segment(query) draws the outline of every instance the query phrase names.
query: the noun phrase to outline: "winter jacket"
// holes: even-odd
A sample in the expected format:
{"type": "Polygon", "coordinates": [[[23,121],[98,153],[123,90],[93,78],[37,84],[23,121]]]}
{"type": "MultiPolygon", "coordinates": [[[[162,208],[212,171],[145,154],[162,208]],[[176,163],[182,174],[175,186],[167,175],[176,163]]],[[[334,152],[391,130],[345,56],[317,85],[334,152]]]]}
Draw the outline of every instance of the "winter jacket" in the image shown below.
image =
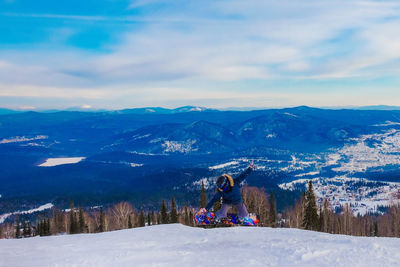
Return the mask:
{"type": "Polygon", "coordinates": [[[211,210],[210,209],[216,201],[217,201],[222,197],[224,205],[225,204],[235,205],[242,202],[241,190],[240,183],[251,173],[252,169],[250,166],[247,170],[242,173],[236,178],[234,178],[234,186],[233,186],[231,191],[227,192],[222,192],[217,190],[217,191],[206,207],[207,210],[211,210]]]}

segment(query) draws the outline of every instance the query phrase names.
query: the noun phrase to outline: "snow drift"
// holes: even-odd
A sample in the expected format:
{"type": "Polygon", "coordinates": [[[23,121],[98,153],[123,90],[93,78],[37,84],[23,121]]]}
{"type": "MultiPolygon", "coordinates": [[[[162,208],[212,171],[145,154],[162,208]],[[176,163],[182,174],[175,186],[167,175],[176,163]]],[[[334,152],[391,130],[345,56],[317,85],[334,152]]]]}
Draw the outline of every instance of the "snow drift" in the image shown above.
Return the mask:
{"type": "Polygon", "coordinates": [[[280,229],[249,227],[242,227],[209,229],[193,228],[176,224],[171,225],[162,225],[96,234],[88,234],[40,237],[15,240],[0,240],[0,266],[125,266],[278,266],[398,266],[400,259],[400,239],[390,238],[373,238],[336,235],[293,229],[280,229]]]}

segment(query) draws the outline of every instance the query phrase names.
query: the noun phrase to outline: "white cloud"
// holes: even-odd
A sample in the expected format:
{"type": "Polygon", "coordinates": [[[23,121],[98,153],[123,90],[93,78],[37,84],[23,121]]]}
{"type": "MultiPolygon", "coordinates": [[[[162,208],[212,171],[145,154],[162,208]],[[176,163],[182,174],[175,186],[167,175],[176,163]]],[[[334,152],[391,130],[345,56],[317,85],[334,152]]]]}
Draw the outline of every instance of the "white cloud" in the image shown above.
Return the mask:
{"type": "MultiPolygon", "coordinates": [[[[0,51],[0,96],[50,97],[99,99],[132,95],[164,103],[175,98],[188,101],[199,99],[220,100],[224,97],[242,103],[247,93],[253,101],[275,97],[279,99],[294,98],[295,94],[287,92],[275,95],[266,87],[264,96],[249,86],[243,94],[237,95],[228,89],[230,82],[242,82],[248,80],[270,81],[277,80],[316,80],[358,78],[374,78],[386,75],[399,75],[400,41],[398,32],[400,28],[400,1],[349,0],[345,1],[334,0],[330,1],[311,0],[307,1],[238,1],[183,1],[173,2],[146,0],[132,1],[131,8],[140,8],[147,5],[162,3],[157,12],[136,17],[109,18],[100,16],[44,15],[23,15],[54,19],[134,21],[141,21],[140,27],[132,23],[132,29],[122,35],[119,42],[105,47],[107,52],[88,52],[62,47],[62,52],[46,47],[28,51],[0,51]],[[224,82],[228,84],[223,88],[217,87],[224,82]]],[[[61,28],[59,33],[54,32],[56,41],[65,39],[75,32],[61,28]]],[[[323,103],[307,95],[303,103],[323,103]]],[[[303,98],[296,96],[299,104],[303,98]]],[[[339,96],[336,101],[343,103],[339,96]]]]}

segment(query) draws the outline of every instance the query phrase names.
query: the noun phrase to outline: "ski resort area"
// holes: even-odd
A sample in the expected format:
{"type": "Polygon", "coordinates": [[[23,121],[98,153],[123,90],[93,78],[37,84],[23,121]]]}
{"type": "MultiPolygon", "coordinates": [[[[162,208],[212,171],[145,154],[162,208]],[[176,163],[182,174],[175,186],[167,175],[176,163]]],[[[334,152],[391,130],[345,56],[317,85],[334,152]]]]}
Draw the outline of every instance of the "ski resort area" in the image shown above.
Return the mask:
{"type": "MultiPolygon", "coordinates": [[[[332,178],[317,178],[311,179],[313,183],[318,204],[321,206],[326,199],[330,204],[334,210],[340,209],[348,204],[355,216],[370,214],[382,214],[378,207],[386,208],[400,203],[399,194],[400,196],[400,183],[381,182],[369,181],[365,179],[355,178],[351,178],[344,176],[340,176],[332,178]]],[[[308,181],[307,179],[300,179],[289,183],[279,184],[280,188],[287,190],[293,190],[296,188],[305,188],[308,181]]]]}
{"type": "Polygon", "coordinates": [[[262,227],[236,227],[209,229],[196,228],[175,224],[170,224],[93,234],[67,235],[21,239],[0,240],[0,267],[15,267],[30,266],[34,267],[53,266],[105,266],[172,266],[277,266],[281,267],[293,266],[398,266],[400,259],[400,239],[392,238],[355,237],[322,233],[295,229],[277,229],[262,227]]]}

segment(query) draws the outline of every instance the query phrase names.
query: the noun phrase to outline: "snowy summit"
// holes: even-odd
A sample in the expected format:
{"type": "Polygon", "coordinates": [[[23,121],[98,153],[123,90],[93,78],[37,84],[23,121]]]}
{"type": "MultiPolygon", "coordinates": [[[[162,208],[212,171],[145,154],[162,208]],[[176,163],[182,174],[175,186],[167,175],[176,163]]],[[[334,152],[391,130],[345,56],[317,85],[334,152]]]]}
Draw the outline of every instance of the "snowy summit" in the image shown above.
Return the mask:
{"type": "Polygon", "coordinates": [[[242,227],[207,229],[189,227],[177,224],[170,224],[95,234],[87,234],[41,237],[21,239],[0,240],[0,266],[60,266],[119,266],[232,266],[349,266],[397,266],[400,261],[400,239],[390,238],[374,238],[337,235],[294,229],[277,229],[257,227],[242,227]]]}

